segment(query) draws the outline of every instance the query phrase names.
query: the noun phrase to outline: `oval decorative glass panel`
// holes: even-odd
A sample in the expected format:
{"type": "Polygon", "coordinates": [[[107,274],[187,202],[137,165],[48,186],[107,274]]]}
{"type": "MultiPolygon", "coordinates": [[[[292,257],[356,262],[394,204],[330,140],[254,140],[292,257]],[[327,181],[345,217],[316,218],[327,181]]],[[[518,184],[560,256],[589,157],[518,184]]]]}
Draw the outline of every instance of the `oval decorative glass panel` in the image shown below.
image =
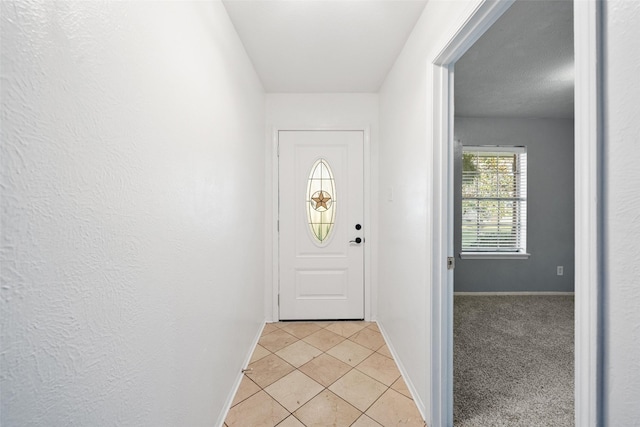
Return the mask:
{"type": "Polygon", "coordinates": [[[313,164],[308,180],[306,198],[308,223],[312,233],[319,243],[325,242],[330,235],[333,227],[336,213],[336,200],[335,181],[330,167],[325,159],[319,159],[313,164]]]}

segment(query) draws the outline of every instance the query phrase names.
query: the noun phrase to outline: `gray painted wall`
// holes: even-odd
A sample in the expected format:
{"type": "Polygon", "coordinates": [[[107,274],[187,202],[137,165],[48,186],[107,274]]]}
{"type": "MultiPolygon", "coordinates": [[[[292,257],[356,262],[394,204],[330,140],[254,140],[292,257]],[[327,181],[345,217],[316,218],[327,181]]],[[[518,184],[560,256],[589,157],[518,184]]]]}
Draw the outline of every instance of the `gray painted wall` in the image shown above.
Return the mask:
{"type": "Polygon", "coordinates": [[[455,292],[489,292],[548,291],[568,292],[574,290],[574,128],[572,119],[521,119],[499,118],[469,118],[455,117],[455,165],[454,222],[455,226],[454,245],[456,258],[455,279],[455,292]],[[461,189],[462,145],[523,145],[527,147],[528,167],[528,215],[527,252],[531,254],[529,259],[486,260],[460,259],[461,243],[460,235],[461,223],[461,189]],[[564,276],[556,276],[556,266],[564,266],[564,276]]]}

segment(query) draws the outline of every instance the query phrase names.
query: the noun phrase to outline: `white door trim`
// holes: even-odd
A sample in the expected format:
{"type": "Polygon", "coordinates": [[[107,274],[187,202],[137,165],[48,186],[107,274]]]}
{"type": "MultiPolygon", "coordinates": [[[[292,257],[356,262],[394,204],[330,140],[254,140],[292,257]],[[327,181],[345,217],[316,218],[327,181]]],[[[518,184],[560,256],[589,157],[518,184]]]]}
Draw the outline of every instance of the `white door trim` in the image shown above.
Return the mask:
{"type": "Polygon", "coordinates": [[[575,373],[576,425],[592,427],[602,425],[601,414],[601,360],[602,338],[600,291],[602,258],[600,249],[602,212],[601,173],[601,82],[600,19],[602,2],[595,0],[574,0],[575,122],[575,256],[576,307],[575,312],[575,373]]]}
{"type": "Polygon", "coordinates": [[[282,125],[272,126],[272,190],[273,222],[271,226],[272,234],[272,308],[271,313],[273,321],[279,321],[278,297],[279,291],[279,268],[280,264],[279,253],[279,233],[278,229],[279,213],[279,169],[278,146],[278,136],[280,131],[359,131],[363,132],[364,141],[363,150],[364,184],[364,220],[363,237],[365,241],[364,252],[364,316],[366,321],[372,320],[372,304],[376,301],[372,301],[371,258],[371,246],[374,242],[372,238],[371,203],[371,178],[370,133],[370,125],[356,124],[352,126],[313,127],[293,125],[286,126],[282,125]]]}
{"type": "MultiPolygon", "coordinates": [[[[575,425],[593,427],[600,424],[600,307],[598,302],[600,283],[600,252],[598,248],[600,225],[600,157],[599,32],[598,19],[600,15],[598,0],[574,0],[575,92],[575,259],[576,282],[575,295],[575,425]]],[[[453,105],[453,65],[467,50],[511,5],[514,0],[484,0],[449,34],[428,70],[434,89],[433,122],[433,195],[434,211],[433,234],[433,269],[431,333],[432,382],[430,403],[432,420],[429,425],[435,427],[453,426],[453,339],[453,275],[446,267],[446,258],[453,255],[453,105]]]]}

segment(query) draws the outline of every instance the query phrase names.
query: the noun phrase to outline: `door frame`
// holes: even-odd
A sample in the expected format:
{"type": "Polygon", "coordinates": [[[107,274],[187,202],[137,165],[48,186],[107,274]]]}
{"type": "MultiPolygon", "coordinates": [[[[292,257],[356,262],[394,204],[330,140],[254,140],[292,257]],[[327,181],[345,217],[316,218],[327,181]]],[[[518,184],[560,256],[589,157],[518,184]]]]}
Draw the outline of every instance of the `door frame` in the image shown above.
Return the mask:
{"type": "Polygon", "coordinates": [[[272,127],[271,137],[272,143],[271,149],[272,153],[271,160],[272,168],[272,223],[271,227],[272,239],[272,272],[271,313],[273,321],[279,321],[280,258],[279,253],[279,149],[279,131],[359,131],[363,133],[363,152],[364,214],[363,223],[365,224],[363,236],[365,242],[364,249],[364,321],[370,321],[373,317],[372,307],[375,302],[373,297],[371,267],[373,225],[371,219],[371,181],[370,126],[357,124],[352,126],[330,126],[326,127],[292,126],[279,125],[272,127]]]}
{"type": "MultiPolygon", "coordinates": [[[[601,286],[601,252],[599,248],[601,225],[601,156],[600,33],[599,19],[601,14],[598,0],[574,0],[575,126],[575,353],[575,425],[593,427],[601,424],[601,369],[602,351],[600,290],[601,286]]],[[[454,64],[509,7],[515,0],[483,0],[448,34],[427,70],[434,89],[432,117],[433,129],[433,173],[432,178],[434,205],[433,240],[433,285],[431,289],[432,316],[428,327],[431,331],[431,425],[435,427],[453,426],[453,272],[446,269],[447,256],[453,256],[453,141],[453,98],[454,64]]]]}

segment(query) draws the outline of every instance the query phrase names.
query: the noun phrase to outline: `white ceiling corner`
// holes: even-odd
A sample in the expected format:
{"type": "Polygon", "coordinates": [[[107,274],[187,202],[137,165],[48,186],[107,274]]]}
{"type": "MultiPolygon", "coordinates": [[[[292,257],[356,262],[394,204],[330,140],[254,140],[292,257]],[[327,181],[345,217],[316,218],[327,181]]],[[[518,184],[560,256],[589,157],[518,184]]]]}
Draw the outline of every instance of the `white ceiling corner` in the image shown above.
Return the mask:
{"type": "Polygon", "coordinates": [[[296,93],[377,92],[400,52],[426,4],[425,0],[223,0],[224,5],[267,92],[274,93],[296,93]]]}

